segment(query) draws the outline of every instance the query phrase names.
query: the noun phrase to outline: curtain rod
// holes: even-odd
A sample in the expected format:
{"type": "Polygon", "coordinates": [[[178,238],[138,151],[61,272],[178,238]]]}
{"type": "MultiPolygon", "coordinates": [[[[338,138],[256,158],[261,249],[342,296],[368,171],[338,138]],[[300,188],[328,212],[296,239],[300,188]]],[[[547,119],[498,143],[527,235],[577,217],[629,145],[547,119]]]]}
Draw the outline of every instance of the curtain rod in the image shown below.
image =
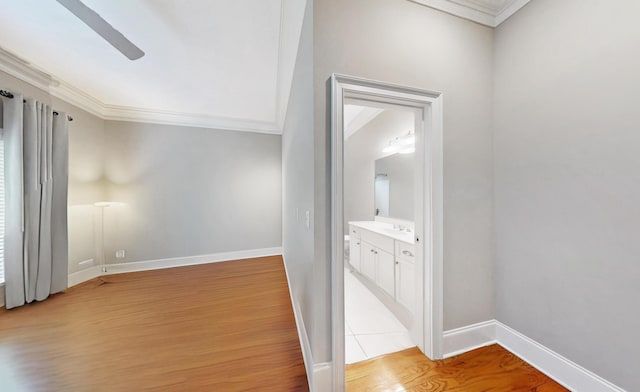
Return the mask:
{"type": "MultiPolygon", "coordinates": [[[[12,99],[14,98],[14,96],[11,92],[4,90],[0,90],[0,96],[3,96],[7,98],[12,99]]],[[[67,117],[70,122],[74,120],[73,119],[72,117],[68,115],[67,117]]],[[[54,116],[60,114],[56,111],[53,111],[54,116]]],[[[27,101],[23,100],[23,103],[27,101]]]]}

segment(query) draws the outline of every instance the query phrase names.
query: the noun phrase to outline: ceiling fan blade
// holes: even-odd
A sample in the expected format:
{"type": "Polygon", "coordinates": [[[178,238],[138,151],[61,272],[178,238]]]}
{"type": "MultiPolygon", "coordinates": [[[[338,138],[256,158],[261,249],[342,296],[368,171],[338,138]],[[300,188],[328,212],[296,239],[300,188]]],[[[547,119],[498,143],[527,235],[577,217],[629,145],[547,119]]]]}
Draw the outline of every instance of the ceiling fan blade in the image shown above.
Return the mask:
{"type": "Polygon", "coordinates": [[[112,26],[94,11],[79,0],[56,0],[58,2],[77,17],[119,51],[124,55],[131,60],[135,60],[145,56],[144,52],[130,41],[121,33],[112,26]]]}

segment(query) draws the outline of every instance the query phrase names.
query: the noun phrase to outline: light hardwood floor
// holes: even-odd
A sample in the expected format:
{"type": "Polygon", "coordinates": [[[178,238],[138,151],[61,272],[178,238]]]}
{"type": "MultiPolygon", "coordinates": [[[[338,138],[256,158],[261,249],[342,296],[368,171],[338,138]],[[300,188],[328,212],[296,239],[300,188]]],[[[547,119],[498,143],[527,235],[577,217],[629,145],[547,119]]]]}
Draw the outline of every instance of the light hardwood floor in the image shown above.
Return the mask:
{"type": "Polygon", "coordinates": [[[437,392],[441,391],[462,392],[501,392],[505,391],[556,392],[567,390],[499,345],[492,345],[441,361],[431,361],[416,348],[406,350],[346,366],[347,392],[374,391],[424,391],[437,392]]]}
{"type": "Polygon", "coordinates": [[[107,276],[103,278],[107,283],[94,280],[52,297],[46,301],[10,310],[0,309],[0,391],[246,391],[307,391],[307,381],[281,256],[107,276]]]}

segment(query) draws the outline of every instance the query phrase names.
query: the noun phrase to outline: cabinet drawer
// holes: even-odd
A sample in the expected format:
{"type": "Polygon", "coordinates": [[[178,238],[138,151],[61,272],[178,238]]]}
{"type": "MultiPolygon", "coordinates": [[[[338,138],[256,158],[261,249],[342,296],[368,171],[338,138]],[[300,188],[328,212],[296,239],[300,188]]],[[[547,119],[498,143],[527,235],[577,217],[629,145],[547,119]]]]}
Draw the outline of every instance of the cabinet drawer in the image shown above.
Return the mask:
{"type": "Polygon", "coordinates": [[[352,225],[350,225],[349,228],[349,236],[353,238],[361,238],[361,229],[352,225]]]}
{"type": "Polygon", "coordinates": [[[370,243],[375,245],[375,247],[392,254],[394,253],[394,241],[392,238],[388,237],[366,230],[361,230],[361,236],[362,240],[370,243]]]}
{"type": "Polygon", "coordinates": [[[416,248],[414,244],[409,244],[402,241],[396,241],[396,257],[397,257],[410,262],[415,262],[416,252],[416,248]]]}

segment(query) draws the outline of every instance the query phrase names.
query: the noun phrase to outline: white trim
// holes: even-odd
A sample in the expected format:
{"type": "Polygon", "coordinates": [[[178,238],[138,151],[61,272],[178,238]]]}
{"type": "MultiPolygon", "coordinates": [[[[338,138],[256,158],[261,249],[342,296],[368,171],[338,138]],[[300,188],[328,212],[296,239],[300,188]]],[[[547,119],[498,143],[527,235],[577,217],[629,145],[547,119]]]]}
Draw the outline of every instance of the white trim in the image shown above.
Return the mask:
{"type": "Polygon", "coordinates": [[[499,26],[502,23],[522,8],[532,0],[511,0],[511,2],[506,5],[495,17],[495,27],[499,26]]]}
{"type": "Polygon", "coordinates": [[[68,279],[68,287],[72,287],[79,284],[98,277],[102,275],[100,266],[93,266],[88,268],[80,270],[71,274],[69,274],[68,279]]]}
{"type": "Polygon", "coordinates": [[[306,330],[303,316],[298,302],[295,302],[291,282],[289,275],[286,260],[282,254],[291,302],[293,310],[302,353],[306,372],[310,390],[313,391],[313,376],[314,372],[313,359],[310,342],[306,330]]]}
{"type": "Polygon", "coordinates": [[[107,264],[107,273],[100,273],[100,266],[96,266],[79,271],[69,275],[69,287],[100,276],[113,274],[161,269],[220,262],[278,255],[282,255],[282,247],[275,247],[271,248],[267,248],[227,252],[204,255],[182,257],[162,259],[112,264],[107,264]]]}
{"type": "Polygon", "coordinates": [[[476,1],[470,0],[408,0],[438,10],[494,28],[499,25],[527,4],[531,0],[507,0],[499,7],[492,7],[488,5],[484,5],[476,1]]]}
{"type": "Polygon", "coordinates": [[[487,321],[444,332],[445,359],[460,354],[485,346],[496,343],[500,345],[571,391],[583,392],[625,392],[625,390],[619,387],[577,364],[532,339],[496,320],[487,321]]]}
{"type": "Polygon", "coordinates": [[[443,358],[448,358],[482,347],[496,343],[496,330],[495,319],[447,331],[443,332],[443,358]]]}
{"type": "Polygon", "coordinates": [[[599,392],[625,392],[623,389],[606,380],[557,353],[496,320],[496,339],[499,344],[528,363],[555,380],[560,384],[572,391],[599,392]]]}
{"type": "Polygon", "coordinates": [[[101,117],[106,120],[117,121],[129,121],[160,124],[207,128],[238,131],[243,131],[274,134],[281,134],[275,122],[261,121],[214,116],[203,114],[186,113],[121,106],[109,105],[103,105],[101,117]]]}
{"type": "Polygon", "coordinates": [[[442,358],[443,282],[443,104],[442,93],[349,76],[333,74],[331,80],[331,218],[331,287],[333,392],[344,391],[345,362],[344,351],[344,289],[343,166],[344,141],[343,106],[345,101],[362,101],[374,104],[397,105],[412,109],[421,114],[417,116],[416,135],[425,138],[419,144],[425,149],[420,153],[424,158],[420,169],[423,173],[425,190],[418,199],[423,199],[422,212],[415,218],[416,237],[420,237],[421,243],[416,243],[418,255],[425,263],[419,263],[416,276],[417,288],[423,288],[422,295],[418,295],[417,305],[414,313],[416,322],[412,334],[419,348],[432,359],[442,358]]]}
{"type": "Polygon", "coordinates": [[[128,272],[134,272],[170,268],[186,266],[221,262],[227,261],[279,255],[282,255],[282,247],[269,248],[246,250],[194,256],[171,258],[113,264],[106,264],[107,270],[106,275],[128,272]]]}
{"type": "Polygon", "coordinates": [[[23,59],[0,47],[0,71],[5,72],[38,88],[48,91],[51,86],[56,83],[51,75],[44,72],[23,59]]]}
{"type": "Polygon", "coordinates": [[[323,392],[332,391],[336,392],[332,388],[332,367],[333,367],[331,362],[324,362],[322,363],[314,364],[313,371],[313,386],[310,392],[323,392]]]}
{"type": "MultiPolygon", "coordinates": [[[[0,70],[8,74],[47,92],[52,95],[80,108],[104,120],[117,121],[126,121],[194,127],[273,134],[282,134],[282,127],[275,121],[275,113],[273,121],[258,121],[250,119],[216,116],[200,113],[189,113],[114,105],[106,104],[82,90],[58,78],[47,73],[40,68],[6,50],[0,48],[0,70]]],[[[282,76],[285,80],[293,76],[292,72],[282,76]]],[[[283,88],[286,88],[286,84],[283,80],[283,88]]],[[[282,99],[288,99],[287,93],[282,99]]]]}

